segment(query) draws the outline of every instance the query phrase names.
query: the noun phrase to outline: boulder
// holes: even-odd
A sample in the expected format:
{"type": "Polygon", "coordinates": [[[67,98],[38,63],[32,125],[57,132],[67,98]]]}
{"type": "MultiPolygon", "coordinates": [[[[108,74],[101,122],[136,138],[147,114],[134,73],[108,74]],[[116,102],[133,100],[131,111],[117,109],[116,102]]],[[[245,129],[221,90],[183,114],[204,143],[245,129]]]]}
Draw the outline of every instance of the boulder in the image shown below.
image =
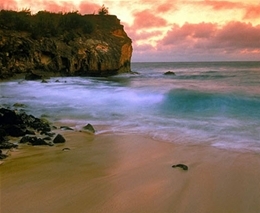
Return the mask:
{"type": "Polygon", "coordinates": [[[53,141],[54,144],[60,143],[64,143],[66,141],[64,137],[62,135],[58,134],[57,134],[53,141]]]}
{"type": "Polygon", "coordinates": [[[6,149],[17,148],[18,146],[18,145],[13,143],[7,142],[3,142],[1,143],[0,144],[0,149],[6,149]]]}
{"type": "Polygon", "coordinates": [[[19,125],[8,125],[5,129],[6,133],[9,135],[13,137],[17,137],[24,136],[26,134],[26,130],[22,127],[19,125]]]}
{"type": "Polygon", "coordinates": [[[176,74],[172,71],[168,71],[163,74],[165,75],[174,75],[176,74]]]}
{"type": "Polygon", "coordinates": [[[94,128],[91,124],[88,124],[81,129],[85,130],[89,131],[87,132],[95,133],[95,129],[94,128]]]}
{"type": "Polygon", "coordinates": [[[32,136],[23,136],[25,137],[21,138],[20,143],[29,143],[34,146],[35,145],[49,145],[44,139],[36,137],[37,136],[30,137],[32,136]]]}

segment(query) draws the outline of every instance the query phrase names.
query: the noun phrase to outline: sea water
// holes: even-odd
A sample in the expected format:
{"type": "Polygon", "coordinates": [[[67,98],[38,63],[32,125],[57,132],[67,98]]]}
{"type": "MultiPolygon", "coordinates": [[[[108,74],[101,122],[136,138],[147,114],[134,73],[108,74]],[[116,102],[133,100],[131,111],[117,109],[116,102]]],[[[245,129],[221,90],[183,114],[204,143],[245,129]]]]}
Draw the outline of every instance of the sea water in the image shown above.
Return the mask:
{"type": "Polygon", "coordinates": [[[199,144],[243,151],[252,151],[260,153],[260,62],[176,62],[174,63],[132,63],[132,70],[139,74],[125,74],[109,77],[92,78],[88,77],[58,77],[47,79],[48,83],[44,83],[40,81],[27,81],[20,79],[0,83],[0,106],[12,108],[14,103],[23,104],[22,110],[37,116],[46,116],[53,121],[61,121],[82,126],[88,123],[95,125],[107,125],[108,131],[120,133],[145,134],[157,139],[177,143],[199,144]],[[172,71],[176,75],[163,75],[168,71],[172,71]]]}

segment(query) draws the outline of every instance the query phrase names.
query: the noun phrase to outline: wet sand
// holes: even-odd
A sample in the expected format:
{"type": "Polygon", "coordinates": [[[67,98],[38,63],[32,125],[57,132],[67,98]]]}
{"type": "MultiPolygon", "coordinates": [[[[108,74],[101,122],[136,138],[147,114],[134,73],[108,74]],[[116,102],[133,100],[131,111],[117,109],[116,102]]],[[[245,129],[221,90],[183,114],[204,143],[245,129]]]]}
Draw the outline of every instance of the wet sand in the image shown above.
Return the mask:
{"type": "Polygon", "coordinates": [[[235,152],[197,145],[179,145],[157,141],[142,135],[131,135],[107,133],[96,135],[91,135],[81,132],[66,131],[62,134],[67,138],[66,143],[53,147],[42,146],[34,147],[25,145],[15,152],[0,165],[1,175],[1,213],[69,213],[73,212],[82,213],[194,213],[218,213],[222,212],[235,213],[255,213],[260,212],[260,154],[235,152]],[[189,171],[184,171],[179,168],[172,168],[172,164],[183,163],[189,166],[189,171]],[[64,147],[69,147],[71,151],[62,151],[64,147]]]}

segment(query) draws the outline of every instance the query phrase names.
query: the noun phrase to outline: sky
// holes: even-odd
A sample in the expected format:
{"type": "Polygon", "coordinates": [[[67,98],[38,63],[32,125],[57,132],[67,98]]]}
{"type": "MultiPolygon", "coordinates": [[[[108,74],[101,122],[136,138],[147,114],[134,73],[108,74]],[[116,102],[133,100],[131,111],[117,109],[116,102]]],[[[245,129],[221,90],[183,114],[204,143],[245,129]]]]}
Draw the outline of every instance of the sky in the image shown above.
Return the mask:
{"type": "Polygon", "coordinates": [[[100,7],[104,4],[108,9],[110,15],[116,15],[123,25],[126,32],[133,42],[133,49],[132,62],[162,62],[195,61],[260,61],[260,0],[165,0],[130,0],[125,1],[117,0],[94,0],[96,1],[85,0],[0,0],[0,8],[16,10],[29,9],[34,13],[42,10],[46,10],[54,12],[65,12],[78,11],[82,14],[90,14],[97,13],[100,7]]]}

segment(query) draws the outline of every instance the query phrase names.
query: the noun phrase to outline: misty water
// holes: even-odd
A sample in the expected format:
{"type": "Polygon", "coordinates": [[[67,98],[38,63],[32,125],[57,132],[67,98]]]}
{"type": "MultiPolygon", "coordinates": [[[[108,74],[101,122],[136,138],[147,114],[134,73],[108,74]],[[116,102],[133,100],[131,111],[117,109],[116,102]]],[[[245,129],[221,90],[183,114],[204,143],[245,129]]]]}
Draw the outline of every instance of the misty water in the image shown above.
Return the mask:
{"type": "Polygon", "coordinates": [[[132,70],[140,74],[125,74],[109,77],[92,78],[88,77],[58,77],[47,79],[48,83],[41,83],[41,81],[26,81],[22,79],[11,80],[0,83],[0,106],[12,108],[14,103],[24,104],[19,110],[23,110],[35,116],[45,116],[52,121],[61,121],[79,127],[89,123],[96,125],[107,125],[107,131],[121,133],[146,134],[157,139],[177,143],[200,144],[235,150],[260,152],[260,62],[194,62],[186,63],[132,63],[132,70]],[[173,71],[176,75],[163,75],[168,71],[173,71]]]}

